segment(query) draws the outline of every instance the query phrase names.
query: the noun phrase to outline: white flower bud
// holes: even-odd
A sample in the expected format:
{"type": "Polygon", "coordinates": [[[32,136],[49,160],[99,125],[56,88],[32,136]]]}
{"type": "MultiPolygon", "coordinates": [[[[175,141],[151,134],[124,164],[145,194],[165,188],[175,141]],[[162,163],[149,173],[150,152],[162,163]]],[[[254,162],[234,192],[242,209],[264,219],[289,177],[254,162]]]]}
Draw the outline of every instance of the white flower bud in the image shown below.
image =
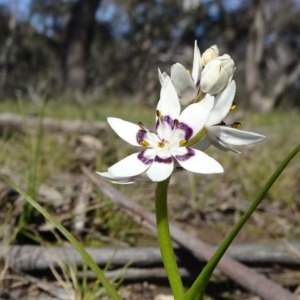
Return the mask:
{"type": "Polygon", "coordinates": [[[209,61],[202,72],[201,79],[200,83],[202,92],[214,95],[220,93],[231,81],[236,68],[234,62],[228,54],[214,58],[209,61]]]}
{"type": "Polygon", "coordinates": [[[219,51],[217,46],[215,45],[213,45],[204,52],[201,59],[202,63],[203,67],[204,66],[211,60],[219,56],[219,51]]]}

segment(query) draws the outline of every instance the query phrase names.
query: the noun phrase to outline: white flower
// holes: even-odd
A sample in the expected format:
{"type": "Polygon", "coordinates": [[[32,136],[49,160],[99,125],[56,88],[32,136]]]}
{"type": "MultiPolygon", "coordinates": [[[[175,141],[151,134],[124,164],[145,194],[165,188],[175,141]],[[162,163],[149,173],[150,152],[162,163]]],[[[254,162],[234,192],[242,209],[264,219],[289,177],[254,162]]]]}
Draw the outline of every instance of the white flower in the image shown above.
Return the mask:
{"type": "MultiPolygon", "coordinates": [[[[192,102],[197,96],[199,92],[200,86],[200,79],[202,68],[200,51],[197,45],[197,41],[195,41],[194,50],[194,55],[192,73],[189,72],[182,64],[178,63],[172,65],[171,70],[171,79],[173,83],[181,104],[186,105],[192,102]]],[[[165,72],[161,73],[160,69],[158,69],[158,74],[161,85],[168,76],[165,72]]]]}
{"type": "Polygon", "coordinates": [[[204,52],[201,58],[202,65],[205,66],[206,66],[207,63],[211,60],[219,56],[219,51],[217,46],[215,45],[213,45],[204,52]]]}
{"type": "Polygon", "coordinates": [[[235,123],[228,125],[223,122],[224,119],[230,110],[233,103],[234,95],[235,97],[236,86],[235,81],[232,81],[223,92],[216,96],[214,106],[210,112],[209,116],[206,121],[204,127],[206,131],[206,134],[202,140],[195,146],[197,149],[204,150],[212,145],[221,150],[225,151],[229,150],[238,153],[240,152],[229,147],[227,144],[236,145],[248,145],[252,144],[257,143],[265,139],[265,136],[256,133],[244,131],[234,128],[239,127],[240,123],[235,123]]]}
{"type": "Polygon", "coordinates": [[[234,62],[228,54],[223,55],[209,60],[201,74],[201,92],[215,95],[221,92],[231,81],[236,68],[234,62]]]}
{"type": "Polygon", "coordinates": [[[180,114],[180,105],[177,94],[169,77],[166,77],[163,83],[156,113],[156,128],[157,134],[150,131],[141,123],[138,125],[116,118],[107,118],[110,125],[120,137],[132,145],[146,148],[140,152],[134,153],[110,167],[106,173],[97,173],[101,176],[109,180],[119,183],[127,183],[135,181],[136,178],[140,179],[140,175],[145,174],[151,180],[155,182],[163,181],[169,177],[177,165],[189,171],[203,174],[218,173],[224,172],[222,166],[216,161],[201,151],[185,146],[189,140],[199,133],[205,123],[214,104],[214,97],[208,97],[200,102],[190,105],[180,114]]]}

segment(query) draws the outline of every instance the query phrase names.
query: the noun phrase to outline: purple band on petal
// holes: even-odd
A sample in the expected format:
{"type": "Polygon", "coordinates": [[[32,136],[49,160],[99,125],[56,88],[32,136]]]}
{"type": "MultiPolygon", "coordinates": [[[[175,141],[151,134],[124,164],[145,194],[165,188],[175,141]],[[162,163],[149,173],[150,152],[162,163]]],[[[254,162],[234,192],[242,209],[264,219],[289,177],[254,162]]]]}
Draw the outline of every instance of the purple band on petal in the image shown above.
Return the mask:
{"type": "Polygon", "coordinates": [[[136,139],[139,144],[143,141],[145,136],[147,132],[144,130],[139,130],[136,135],[136,139]]]}
{"type": "Polygon", "coordinates": [[[172,130],[174,129],[174,120],[168,115],[163,116],[162,118],[158,118],[156,124],[156,131],[158,127],[159,126],[160,122],[165,122],[169,125],[172,130]]]}
{"type": "Polygon", "coordinates": [[[137,158],[146,165],[148,165],[152,164],[153,160],[153,159],[146,157],[144,154],[146,150],[143,151],[142,151],[138,154],[137,158]]]}
{"type": "Polygon", "coordinates": [[[186,154],[180,155],[175,155],[175,158],[179,161],[185,161],[189,159],[195,155],[195,151],[194,150],[190,148],[186,148],[187,152],[186,154]]]}
{"type": "Polygon", "coordinates": [[[172,156],[171,156],[167,158],[162,158],[157,155],[156,155],[154,160],[155,162],[168,164],[172,163],[173,159],[172,156]]]}
{"type": "Polygon", "coordinates": [[[185,136],[184,139],[188,141],[192,136],[193,132],[193,129],[186,124],[182,122],[179,122],[177,126],[177,129],[183,130],[185,132],[185,136]]]}

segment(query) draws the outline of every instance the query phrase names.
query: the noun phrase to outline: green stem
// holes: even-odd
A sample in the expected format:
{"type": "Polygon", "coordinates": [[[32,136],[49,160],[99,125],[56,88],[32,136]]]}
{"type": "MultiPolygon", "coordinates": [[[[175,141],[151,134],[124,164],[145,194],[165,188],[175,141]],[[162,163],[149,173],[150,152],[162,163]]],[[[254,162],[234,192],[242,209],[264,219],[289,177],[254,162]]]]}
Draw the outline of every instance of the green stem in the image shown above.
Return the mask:
{"type": "Polygon", "coordinates": [[[156,191],[155,196],[156,220],[159,244],[163,262],[170,284],[175,300],[178,300],[182,298],[184,294],[184,290],[181,278],[179,272],[173,248],[172,243],[169,227],[168,215],[167,204],[167,194],[168,186],[170,179],[170,177],[164,181],[157,183],[156,191]]]}
{"type": "Polygon", "coordinates": [[[300,150],[300,144],[294,148],[282,162],[269,179],[263,188],[252,203],[249,208],[244,214],[228,235],[202,271],[192,286],[182,299],[183,300],[189,300],[202,299],[204,294],[205,289],[210,278],[212,274],[218,263],[234,239],[250,217],[279,176],[289,163],[300,150]]]}
{"type": "Polygon", "coordinates": [[[102,284],[105,289],[110,297],[115,300],[122,300],[122,299],[113,286],[105,276],[101,269],[98,266],[84,248],[72,234],[61,224],[33,199],[11,181],[4,176],[5,175],[0,174],[0,178],[6,182],[13,188],[21,195],[37,210],[48,220],[61,232],[72,245],[80,254],[85,262],[90,268],[94,273],[102,284]]]}

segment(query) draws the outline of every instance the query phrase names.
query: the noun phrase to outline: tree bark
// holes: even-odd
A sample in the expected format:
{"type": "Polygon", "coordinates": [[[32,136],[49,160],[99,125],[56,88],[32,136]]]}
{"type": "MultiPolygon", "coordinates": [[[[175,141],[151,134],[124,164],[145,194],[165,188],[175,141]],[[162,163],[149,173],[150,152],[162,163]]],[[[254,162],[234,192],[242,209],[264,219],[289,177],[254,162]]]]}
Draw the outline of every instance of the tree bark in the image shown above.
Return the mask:
{"type": "Polygon", "coordinates": [[[64,87],[73,91],[81,91],[85,88],[86,74],[86,65],[88,60],[90,47],[92,42],[96,11],[101,1],[102,0],[78,0],[74,5],[71,11],[70,18],[65,30],[65,36],[63,46],[62,66],[64,87]]]}

